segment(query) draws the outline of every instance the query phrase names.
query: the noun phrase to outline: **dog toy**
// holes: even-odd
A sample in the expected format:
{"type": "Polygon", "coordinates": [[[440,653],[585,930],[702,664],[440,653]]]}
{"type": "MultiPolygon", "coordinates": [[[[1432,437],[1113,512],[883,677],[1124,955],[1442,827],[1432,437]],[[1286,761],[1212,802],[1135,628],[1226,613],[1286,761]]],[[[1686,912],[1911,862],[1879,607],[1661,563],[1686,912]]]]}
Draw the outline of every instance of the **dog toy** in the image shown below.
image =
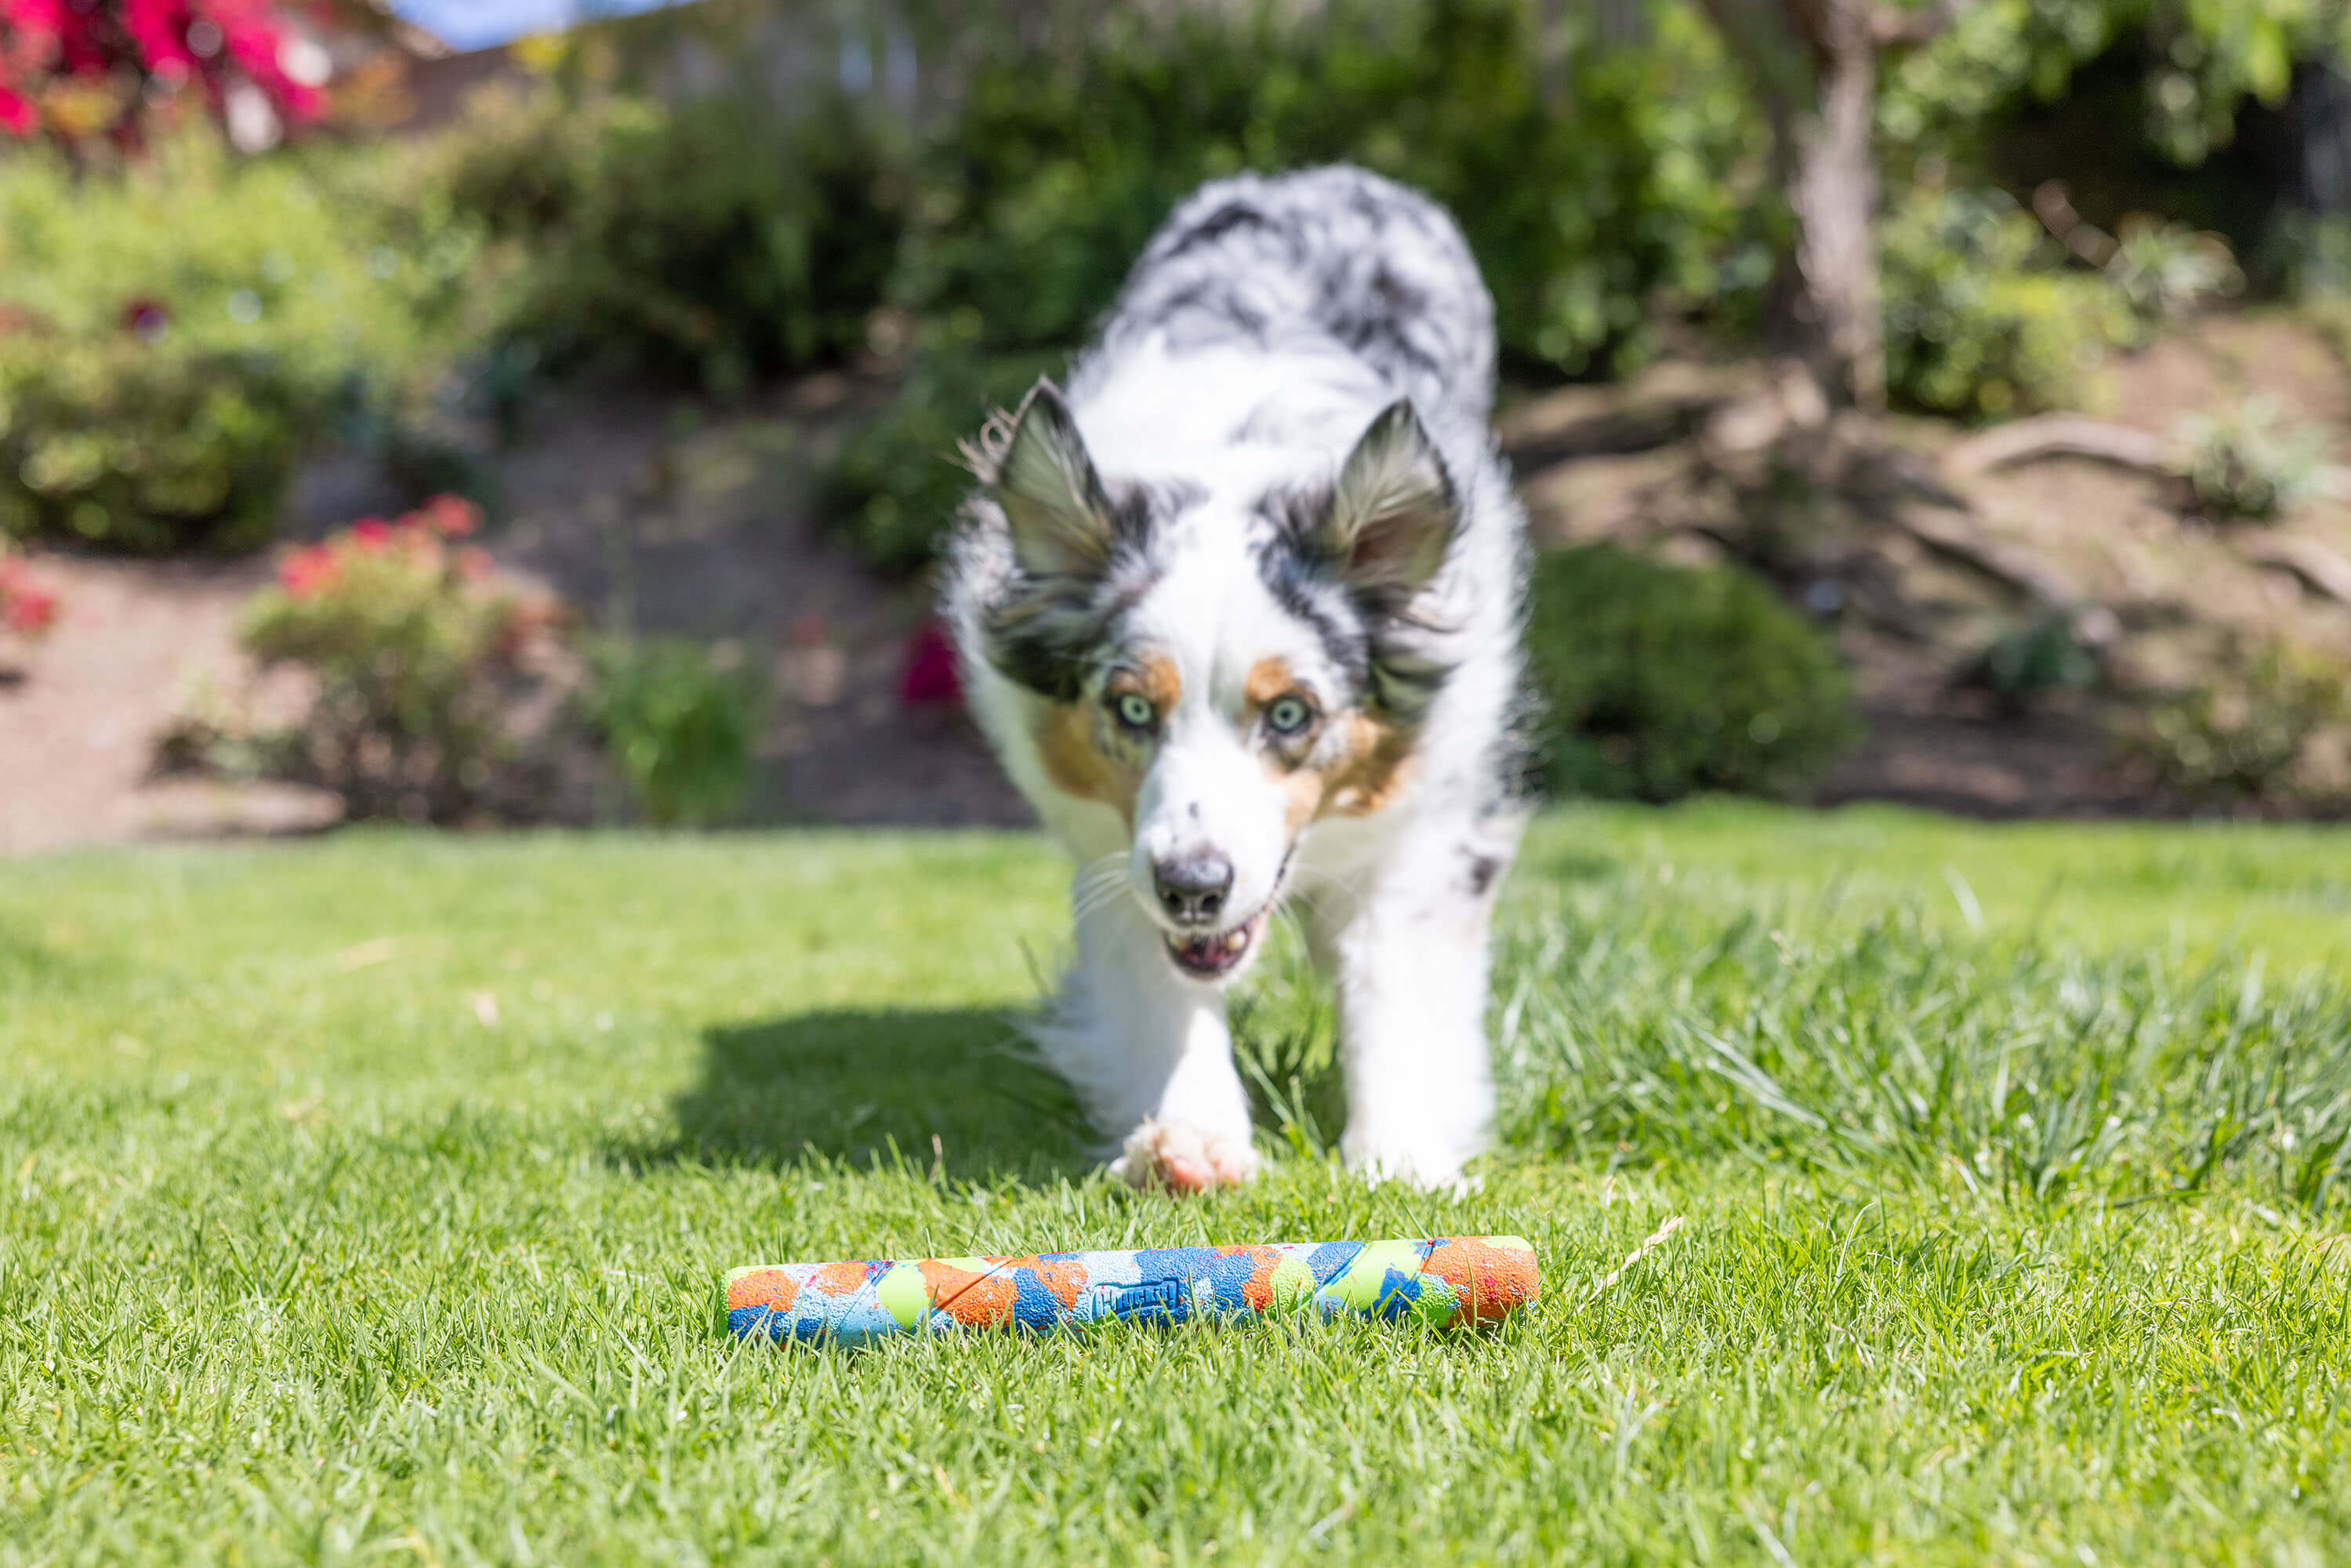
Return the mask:
{"type": "Polygon", "coordinates": [[[1187,1248],[761,1266],[733,1270],[726,1281],[729,1325],[735,1335],[862,1344],[897,1333],[1019,1327],[1040,1333],[1114,1320],[1179,1322],[1196,1317],[1245,1317],[1293,1310],[1388,1319],[1414,1318],[1439,1326],[1497,1321],[1536,1296],[1541,1278],[1532,1245],[1515,1236],[1187,1248]]]}

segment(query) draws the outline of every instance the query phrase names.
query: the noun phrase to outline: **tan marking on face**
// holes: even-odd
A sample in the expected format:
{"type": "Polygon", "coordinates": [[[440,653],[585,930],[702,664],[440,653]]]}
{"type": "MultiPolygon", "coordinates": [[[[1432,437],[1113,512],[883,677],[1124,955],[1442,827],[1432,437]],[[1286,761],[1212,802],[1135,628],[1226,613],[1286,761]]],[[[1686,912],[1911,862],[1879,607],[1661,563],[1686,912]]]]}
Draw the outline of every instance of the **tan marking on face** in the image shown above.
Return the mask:
{"type": "Polygon", "coordinates": [[[1262,710],[1280,697],[1296,689],[1296,678],[1286,660],[1277,658],[1263,659],[1252,665],[1245,679],[1243,690],[1246,702],[1252,712],[1262,710]]]}
{"type": "Polygon", "coordinates": [[[1180,674],[1173,660],[1164,653],[1151,653],[1142,656],[1132,672],[1122,670],[1108,682],[1107,691],[1113,696],[1128,692],[1139,693],[1150,700],[1163,717],[1173,709],[1181,695],[1182,684],[1180,674]]]}
{"type": "Polygon", "coordinates": [[[1034,736],[1045,773],[1054,786],[1068,794],[1110,805],[1119,812],[1132,831],[1135,800],[1143,778],[1140,769],[1103,748],[1101,716],[1090,702],[1049,706],[1036,723],[1034,736]]]}
{"type": "Polygon", "coordinates": [[[1412,734],[1360,711],[1346,719],[1348,747],[1343,759],[1330,770],[1321,815],[1372,815],[1388,806],[1410,778],[1416,758],[1412,734]]]}
{"type": "Polygon", "coordinates": [[[1374,814],[1390,803],[1410,776],[1415,757],[1410,734],[1360,711],[1341,719],[1344,745],[1335,758],[1322,767],[1287,767],[1277,754],[1266,754],[1267,771],[1284,793],[1287,833],[1293,838],[1313,821],[1333,815],[1361,816],[1374,814]]]}

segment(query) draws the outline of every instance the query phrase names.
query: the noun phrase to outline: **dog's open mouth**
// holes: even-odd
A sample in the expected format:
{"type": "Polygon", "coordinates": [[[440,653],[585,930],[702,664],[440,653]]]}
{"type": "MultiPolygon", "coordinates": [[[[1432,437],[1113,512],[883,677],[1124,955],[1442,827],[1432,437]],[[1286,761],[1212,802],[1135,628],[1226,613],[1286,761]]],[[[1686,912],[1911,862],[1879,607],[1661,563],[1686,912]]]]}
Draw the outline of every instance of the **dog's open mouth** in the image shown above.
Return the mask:
{"type": "Polygon", "coordinates": [[[1180,971],[1196,978],[1217,979],[1233,972],[1245,960],[1267,923],[1267,912],[1263,911],[1228,932],[1167,937],[1167,947],[1172,959],[1180,971]]]}

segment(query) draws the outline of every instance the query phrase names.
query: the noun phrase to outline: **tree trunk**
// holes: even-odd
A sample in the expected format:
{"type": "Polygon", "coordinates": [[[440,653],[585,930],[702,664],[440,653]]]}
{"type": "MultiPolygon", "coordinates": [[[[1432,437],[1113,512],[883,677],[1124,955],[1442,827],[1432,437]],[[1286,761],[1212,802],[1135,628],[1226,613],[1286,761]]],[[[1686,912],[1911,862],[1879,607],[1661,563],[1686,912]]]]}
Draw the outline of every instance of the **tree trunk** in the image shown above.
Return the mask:
{"type": "Polygon", "coordinates": [[[1885,392],[1883,338],[1874,227],[1877,183],[1872,138],[1877,37],[1872,0],[1703,0],[1721,33],[1749,67],[1772,133],[1773,169],[1798,226],[1793,246],[1781,259],[1767,300],[1766,337],[1774,351],[1801,362],[1831,406],[1883,407],[1885,392]]]}
{"type": "Polygon", "coordinates": [[[1876,52],[1865,7],[1856,0],[1818,0],[1809,9],[1822,30],[1814,55],[1815,96],[1776,126],[1788,172],[1787,195],[1799,229],[1773,334],[1808,365],[1832,405],[1879,410],[1885,405],[1885,359],[1878,266],[1874,235],[1877,180],[1872,141],[1876,52]]]}

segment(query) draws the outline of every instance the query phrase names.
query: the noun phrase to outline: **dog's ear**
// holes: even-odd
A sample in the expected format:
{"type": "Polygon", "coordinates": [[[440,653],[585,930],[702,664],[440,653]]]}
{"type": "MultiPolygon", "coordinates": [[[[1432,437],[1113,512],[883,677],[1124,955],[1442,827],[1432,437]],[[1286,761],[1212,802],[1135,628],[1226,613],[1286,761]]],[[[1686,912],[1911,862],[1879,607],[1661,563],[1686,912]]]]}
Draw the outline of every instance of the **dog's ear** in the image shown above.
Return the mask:
{"type": "Polygon", "coordinates": [[[1323,526],[1323,547],[1350,586],[1361,591],[1401,605],[1426,587],[1441,567],[1459,525],[1456,494],[1442,458],[1408,400],[1399,400],[1382,411],[1361,437],[1343,466],[1323,526]]]}
{"type": "Polygon", "coordinates": [[[1008,519],[1015,558],[1022,571],[1033,576],[1085,576],[1098,574],[1108,567],[1112,542],[1110,505],[1068,407],[1050,381],[1040,379],[1023,401],[996,466],[990,491],[1008,519]]]}

